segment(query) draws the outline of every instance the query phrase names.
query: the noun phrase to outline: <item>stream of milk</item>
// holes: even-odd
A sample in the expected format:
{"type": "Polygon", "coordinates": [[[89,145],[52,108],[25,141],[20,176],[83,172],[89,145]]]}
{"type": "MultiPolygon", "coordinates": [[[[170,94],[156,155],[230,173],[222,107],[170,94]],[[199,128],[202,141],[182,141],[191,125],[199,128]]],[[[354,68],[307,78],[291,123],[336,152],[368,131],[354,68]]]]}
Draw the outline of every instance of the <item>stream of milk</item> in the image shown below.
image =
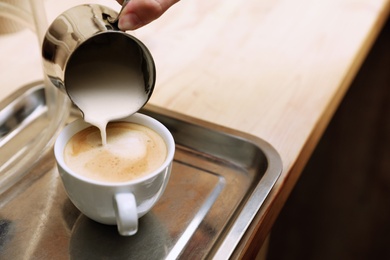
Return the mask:
{"type": "Polygon", "coordinates": [[[68,68],[68,75],[66,83],[67,92],[72,100],[79,108],[82,111],[85,121],[99,128],[101,133],[102,140],[102,144],[106,146],[106,127],[108,122],[126,117],[138,111],[144,105],[147,100],[145,93],[143,74],[139,65],[136,63],[124,66],[123,64],[109,63],[101,61],[95,61],[93,62],[80,62],[68,68]]]}

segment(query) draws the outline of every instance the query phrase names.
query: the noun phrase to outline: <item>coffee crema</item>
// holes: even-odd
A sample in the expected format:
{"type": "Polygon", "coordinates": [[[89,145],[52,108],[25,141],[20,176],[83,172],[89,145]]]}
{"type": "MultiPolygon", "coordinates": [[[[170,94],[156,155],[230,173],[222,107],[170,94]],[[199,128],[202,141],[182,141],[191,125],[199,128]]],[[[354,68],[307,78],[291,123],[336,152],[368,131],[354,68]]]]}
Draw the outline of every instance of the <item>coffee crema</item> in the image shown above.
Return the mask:
{"type": "Polygon", "coordinates": [[[153,130],[145,126],[139,124],[127,122],[112,122],[107,125],[107,144],[103,146],[99,128],[92,126],[84,129],[74,135],[68,142],[64,151],[64,160],[68,167],[78,174],[94,180],[109,182],[123,182],[133,180],[149,174],[160,167],[165,161],[167,154],[167,147],[162,137],[153,130]]]}

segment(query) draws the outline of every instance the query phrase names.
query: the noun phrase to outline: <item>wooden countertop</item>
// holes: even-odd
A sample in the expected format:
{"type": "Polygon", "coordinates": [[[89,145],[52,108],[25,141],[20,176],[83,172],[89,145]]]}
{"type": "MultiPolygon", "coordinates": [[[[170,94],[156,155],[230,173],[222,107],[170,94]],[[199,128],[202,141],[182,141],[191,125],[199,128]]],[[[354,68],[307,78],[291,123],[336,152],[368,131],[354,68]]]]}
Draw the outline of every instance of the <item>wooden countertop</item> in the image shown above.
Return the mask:
{"type": "MultiPolygon", "coordinates": [[[[241,247],[249,247],[248,255],[261,245],[333,114],[344,95],[387,17],[390,9],[390,0],[327,0],[269,1],[249,0],[244,2],[217,0],[213,1],[180,1],[158,20],[147,26],[132,33],[146,44],[154,56],[157,68],[157,84],[150,103],[191,116],[252,134],[269,142],[277,149],[282,158],[284,170],[266,204],[257,217],[256,222],[260,231],[249,238],[254,243],[242,243],[241,247]]],[[[0,35],[0,98],[3,98],[22,85],[42,78],[38,41],[30,31],[26,30],[14,34],[0,35]]],[[[66,8],[85,1],[64,1],[46,0],[49,22],[66,8]]],[[[113,0],[95,1],[120,9],[113,0]]]]}

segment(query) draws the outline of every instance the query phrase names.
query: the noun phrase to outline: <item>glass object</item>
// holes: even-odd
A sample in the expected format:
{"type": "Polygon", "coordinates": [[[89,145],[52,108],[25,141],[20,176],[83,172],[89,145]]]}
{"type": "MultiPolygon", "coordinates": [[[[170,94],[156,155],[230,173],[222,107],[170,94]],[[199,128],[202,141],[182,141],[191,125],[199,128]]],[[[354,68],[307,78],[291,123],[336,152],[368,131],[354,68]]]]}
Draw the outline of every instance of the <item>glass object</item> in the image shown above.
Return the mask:
{"type": "MultiPolygon", "coordinates": [[[[28,171],[38,160],[43,155],[51,148],[56,136],[68,117],[70,109],[70,102],[67,96],[59,92],[43,74],[42,78],[44,82],[45,108],[47,127],[37,135],[28,137],[28,133],[18,133],[26,136],[23,142],[16,144],[13,143],[11,148],[8,142],[11,138],[19,124],[11,123],[19,120],[23,120],[22,124],[29,124],[34,119],[30,117],[24,117],[23,113],[24,109],[29,107],[28,102],[22,107],[11,106],[3,107],[0,106],[0,150],[2,163],[0,166],[0,193],[4,191],[25,175],[28,171]],[[14,109],[20,109],[20,114],[19,118],[15,118],[14,109]],[[18,152],[8,153],[10,150],[18,152]]],[[[42,46],[43,37],[48,27],[43,0],[24,0],[20,1],[12,0],[0,0],[0,17],[15,22],[10,24],[19,23],[20,26],[28,28],[36,34],[39,42],[39,46],[42,46]]],[[[19,93],[22,100],[24,93],[19,93]]]]}

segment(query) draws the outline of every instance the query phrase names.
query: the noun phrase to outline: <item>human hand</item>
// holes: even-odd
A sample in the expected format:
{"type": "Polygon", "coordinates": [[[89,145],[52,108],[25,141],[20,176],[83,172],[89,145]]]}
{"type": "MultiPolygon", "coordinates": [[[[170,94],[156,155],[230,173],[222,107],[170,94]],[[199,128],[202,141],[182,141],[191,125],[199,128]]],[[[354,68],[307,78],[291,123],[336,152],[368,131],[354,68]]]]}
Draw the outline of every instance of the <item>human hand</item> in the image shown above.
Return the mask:
{"type": "MultiPolygon", "coordinates": [[[[161,16],[164,12],[174,4],[180,0],[130,0],[127,4],[122,11],[120,16],[118,25],[121,30],[134,30],[139,28],[155,20],[161,16]]],[[[124,0],[117,0],[118,3],[122,4],[124,0]]]]}

